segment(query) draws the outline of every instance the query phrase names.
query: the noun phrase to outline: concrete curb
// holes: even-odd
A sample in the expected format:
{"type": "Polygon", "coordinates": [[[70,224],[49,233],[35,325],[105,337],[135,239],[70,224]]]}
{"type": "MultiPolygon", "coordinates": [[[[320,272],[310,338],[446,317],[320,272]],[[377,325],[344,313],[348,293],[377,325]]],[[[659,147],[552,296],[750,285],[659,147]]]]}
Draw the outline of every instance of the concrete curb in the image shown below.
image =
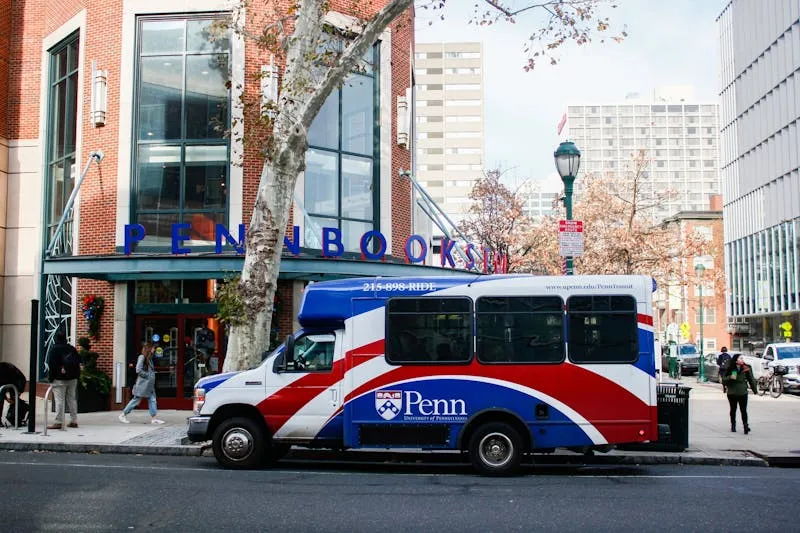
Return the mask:
{"type": "Polygon", "coordinates": [[[168,446],[158,445],[160,446],[136,445],[73,443],[46,443],[24,442],[8,442],[0,444],[0,450],[9,451],[38,451],[84,453],[123,454],[157,455],[168,456],[201,456],[203,452],[203,446],[184,446],[180,445],[168,446]]]}
{"type": "MultiPolygon", "coordinates": [[[[534,464],[547,465],[570,464],[603,465],[651,465],[672,464],[695,465],[763,467],[774,466],[790,466],[763,456],[728,457],[709,455],[698,456],[689,454],[673,453],[661,453],[657,454],[620,454],[587,456],[580,454],[545,454],[532,456],[534,464]]],[[[195,445],[133,445],[111,444],[69,443],[0,442],[0,450],[13,451],[40,451],[82,453],[129,454],[173,456],[214,456],[210,453],[210,443],[195,445]]],[[[286,456],[286,461],[298,461],[314,463],[331,462],[350,462],[384,464],[421,463],[469,464],[461,453],[389,452],[334,452],[323,450],[294,449],[286,456]]],[[[795,461],[791,466],[798,466],[797,458],[789,458],[795,461]]]]}
{"type": "MultiPolygon", "coordinates": [[[[620,464],[625,465],[649,465],[672,464],[725,466],[745,466],[766,467],[770,464],[763,458],[752,456],[737,457],[725,456],[659,453],[661,454],[615,454],[605,455],[597,454],[590,456],[579,454],[541,454],[532,456],[534,464],[548,465],[567,464],[608,465],[620,464]]],[[[286,460],[317,462],[335,461],[342,462],[364,462],[385,464],[392,463],[430,463],[469,464],[460,452],[438,453],[412,452],[388,452],[384,453],[355,451],[335,452],[316,450],[294,449],[287,455],[286,460]]]]}
{"type": "Polygon", "coordinates": [[[800,468],[800,455],[777,455],[769,456],[753,452],[753,454],[765,461],[768,465],[772,467],[795,468],[800,468]]]}

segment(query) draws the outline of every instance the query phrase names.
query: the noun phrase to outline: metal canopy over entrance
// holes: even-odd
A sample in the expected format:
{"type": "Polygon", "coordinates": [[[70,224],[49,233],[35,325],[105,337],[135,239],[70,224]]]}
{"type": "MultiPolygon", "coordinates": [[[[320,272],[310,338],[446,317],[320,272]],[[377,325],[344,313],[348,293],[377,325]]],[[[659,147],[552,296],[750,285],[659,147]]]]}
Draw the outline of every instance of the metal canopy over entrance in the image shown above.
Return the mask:
{"type": "MultiPolygon", "coordinates": [[[[76,256],[53,258],[44,261],[43,274],[95,279],[107,281],[124,281],[154,279],[211,279],[231,276],[241,272],[243,255],[211,255],[181,256],[158,255],[148,256],[76,256]]],[[[284,257],[280,266],[280,279],[312,280],[316,281],[351,277],[448,276],[465,274],[464,270],[389,262],[368,261],[352,259],[336,259],[284,257]]]]}

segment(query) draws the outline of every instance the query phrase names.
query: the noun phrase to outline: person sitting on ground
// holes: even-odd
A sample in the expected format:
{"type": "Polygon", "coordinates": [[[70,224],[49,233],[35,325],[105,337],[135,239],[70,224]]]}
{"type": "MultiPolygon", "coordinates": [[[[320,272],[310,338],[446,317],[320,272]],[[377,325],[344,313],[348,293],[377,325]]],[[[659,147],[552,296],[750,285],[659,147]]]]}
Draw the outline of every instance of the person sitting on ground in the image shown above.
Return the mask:
{"type": "MultiPolygon", "coordinates": [[[[22,372],[13,364],[6,362],[0,362],[0,387],[7,385],[13,385],[17,391],[17,395],[14,395],[10,387],[3,388],[3,396],[0,400],[0,415],[2,415],[6,400],[9,404],[9,413],[12,413],[19,394],[24,392],[27,380],[22,372]]],[[[20,404],[27,407],[24,401],[21,401],[20,404]]]]}

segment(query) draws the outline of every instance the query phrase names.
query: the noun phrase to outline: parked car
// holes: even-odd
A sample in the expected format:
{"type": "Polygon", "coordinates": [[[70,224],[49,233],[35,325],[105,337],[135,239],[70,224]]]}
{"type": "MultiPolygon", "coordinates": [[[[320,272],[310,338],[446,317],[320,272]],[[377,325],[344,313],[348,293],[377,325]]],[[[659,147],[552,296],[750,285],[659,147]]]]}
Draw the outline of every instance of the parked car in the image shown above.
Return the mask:
{"type": "Polygon", "coordinates": [[[745,362],[753,368],[753,374],[756,379],[765,374],[769,371],[769,367],[773,367],[779,365],[787,367],[788,373],[783,377],[784,392],[800,392],[800,343],[796,342],[791,343],[778,343],[768,344],[762,353],[756,354],[744,355],[745,362]]]}
{"type": "MultiPolygon", "coordinates": [[[[699,362],[700,356],[694,344],[678,344],[676,348],[676,353],[681,365],[681,375],[690,375],[699,372],[699,362]]],[[[662,355],[662,371],[669,372],[668,362],[670,350],[670,346],[665,346],[662,355]]]]}
{"type": "MultiPolygon", "coordinates": [[[[719,352],[715,352],[713,353],[706,353],[704,356],[704,373],[705,377],[708,381],[721,382],[720,377],[719,367],[717,363],[717,360],[719,356],[719,352]]],[[[729,351],[728,353],[732,358],[742,354],[742,352],[736,351],[729,351]]]]}

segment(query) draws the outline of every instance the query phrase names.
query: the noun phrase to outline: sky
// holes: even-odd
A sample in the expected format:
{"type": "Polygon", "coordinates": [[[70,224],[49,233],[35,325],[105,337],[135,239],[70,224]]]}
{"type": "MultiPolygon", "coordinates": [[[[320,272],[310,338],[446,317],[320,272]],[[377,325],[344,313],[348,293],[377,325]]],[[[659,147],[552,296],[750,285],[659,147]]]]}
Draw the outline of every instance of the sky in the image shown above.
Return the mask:
{"type": "MultiPolygon", "coordinates": [[[[529,15],[520,15],[515,24],[502,23],[480,27],[468,23],[477,0],[449,0],[443,11],[434,13],[421,9],[416,10],[416,42],[460,41],[483,41],[484,60],[485,166],[490,169],[501,168],[509,185],[518,185],[528,179],[547,180],[551,186],[560,181],[554,170],[553,153],[561,140],[556,129],[568,103],[591,101],[621,101],[631,92],[648,99],[654,88],[667,85],[693,85],[697,100],[718,101],[718,34],[715,20],[729,0],[615,0],[616,10],[604,5],[601,12],[610,18],[612,35],[616,35],[623,27],[629,36],[618,44],[608,38],[602,45],[598,39],[580,47],[569,41],[554,52],[560,63],[552,67],[548,61],[540,62],[533,71],[525,72],[523,67],[527,59],[522,46],[542,21],[541,10],[531,11],[529,15]]],[[[520,7],[530,4],[531,0],[506,0],[507,4],[520,7]]]]}

